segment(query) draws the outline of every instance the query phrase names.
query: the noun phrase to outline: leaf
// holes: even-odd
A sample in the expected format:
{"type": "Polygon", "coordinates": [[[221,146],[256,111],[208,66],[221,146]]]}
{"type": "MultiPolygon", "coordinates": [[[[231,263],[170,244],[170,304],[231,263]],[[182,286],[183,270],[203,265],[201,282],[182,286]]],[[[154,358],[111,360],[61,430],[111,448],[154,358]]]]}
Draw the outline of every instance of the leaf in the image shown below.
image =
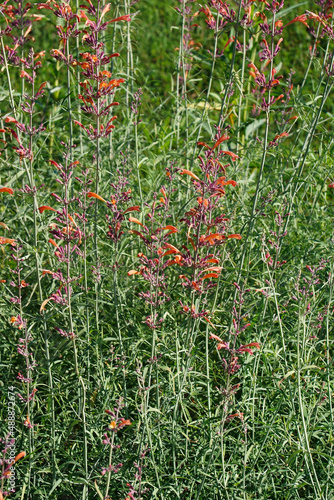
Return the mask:
{"type": "Polygon", "coordinates": [[[246,139],[254,132],[263,124],[264,124],[266,120],[264,119],[258,119],[260,120],[255,120],[250,124],[246,127],[245,132],[245,137],[246,139]]]}
{"type": "Polygon", "coordinates": [[[278,387],[280,387],[281,383],[287,378],[295,373],[295,370],[290,370],[292,371],[287,372],[284,376],[278,383],[278,387]]]}
{"type": "Polygon", "coordinates": [[[96,479],[94,482],[95,488],[101,500],[105,499],[104,498],[104,497],[99,488],[97,484],[96,479]]]}
{"type": "Polygon", "coordinates": [[[48,495],[50,495],[61,483],[63,479],[61,478],[57,480],[50,491],[49,490],[48,495]]]}

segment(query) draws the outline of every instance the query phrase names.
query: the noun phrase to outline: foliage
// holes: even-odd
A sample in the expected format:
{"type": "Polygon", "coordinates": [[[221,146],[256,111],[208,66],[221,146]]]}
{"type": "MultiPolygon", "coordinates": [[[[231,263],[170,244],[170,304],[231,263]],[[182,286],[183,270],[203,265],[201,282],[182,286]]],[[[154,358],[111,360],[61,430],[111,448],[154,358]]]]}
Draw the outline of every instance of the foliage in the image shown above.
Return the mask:
{"type": "Polygon", "coordinates": [[[205,6],[194,0],[160,2],[87,0],[84,4],[7,0],[1,4],[1,47],[0,266],[1,366],[1,437],[3,445],[0,496],[16,499],[232,499],[330,499],[333,491],[333,343],[333,158],[332,115],[334,38],[331,0],[301,2],[212,0],[205,6]]]}

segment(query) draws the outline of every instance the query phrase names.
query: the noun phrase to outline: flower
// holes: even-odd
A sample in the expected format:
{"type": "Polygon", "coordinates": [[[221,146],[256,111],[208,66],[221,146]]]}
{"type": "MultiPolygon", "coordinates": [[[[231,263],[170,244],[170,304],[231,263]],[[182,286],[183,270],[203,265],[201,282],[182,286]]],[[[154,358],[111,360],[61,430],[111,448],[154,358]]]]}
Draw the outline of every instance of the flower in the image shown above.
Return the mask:
{"type": "Polygon", "coordinates": [[[88,192],[87,196],[89,197],[87,198],[92,198],[92,197],[104,202],[107,203],[102,197],[97,194],[93,192],[88,192]]]}
{"type": "Polygon", "coordinates": [[[229,345],[228,343],[223,341],[221,338],[214,334],[210,334],[212,335],[208,338],[210,339],[214,339],[218,341],[217,348],[218,350],[223,349],[229,349],[229,345]]]}
{"type": "Polygon", "coordinates": [[[10,238],[0,237],[0,244],[9,244],[13,246],[17,245],[16,244],[15,240],[10,238]]]}
{"type": "Polygon", "coordinates": [[[11,320],[10,320],[13,325],[14,326],[18,326],[19,331],[20,330],[26,326],[26,323],[19,314],[16,318],[15,316],[11,317],[11,320]]]}
{"type": "Polygon", "coordinates": [[[235,352],[242,353],[247,352],[252,355],[253,355],[253,353],[252,349],[249,349],[252,347],[258,349],[260,349],[260,344],[257,342],[253,342],[245,345],[241,345],[237,351],[235,352]]]}
{"type": "Polygon", "coordinates": [[[199,177],[197,177],[194,173],[190,171],[185,169],[181,169],[180,172],[181,175],[185,175],[184,174],[191,176],[194,179],[200,181],[199,177]]]}
{"type": "Polygon", "coordinates": [[[0,188],[0,193],[5,192],[11,195],[13,195],[14,192],[12,188],[6,187],[2,187],[4,188],[0,188]]]}
{"type": "Polygon", "coordinates": [[[42,213],[46,210],[48,210],[56,212],[57,211],[53,208],[49,206],[42,206],[38,208],[38,210],[41,214],[42,213]]]}

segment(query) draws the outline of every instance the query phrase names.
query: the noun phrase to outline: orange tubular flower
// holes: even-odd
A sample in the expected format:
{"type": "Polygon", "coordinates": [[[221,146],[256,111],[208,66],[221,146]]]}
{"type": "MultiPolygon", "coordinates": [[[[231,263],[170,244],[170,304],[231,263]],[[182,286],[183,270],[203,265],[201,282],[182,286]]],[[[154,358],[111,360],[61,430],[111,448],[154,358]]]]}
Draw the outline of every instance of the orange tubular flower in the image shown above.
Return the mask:
{"type": "Polygon", "coordinates": [[[232,161],[237,161],[235,160],[240,159],[240,157],[234,153],[230,151],[222,151],[223,154],[226,155],[230,156],[232,161]]]}
{"type": "Polygon", "coordinates": [[[185,175],[184,174],[191,176],[194,179],[200,181],[199,177],[197,177],[194,173],[190,171],[185,169],[181,169],[180,172],[181,175],[185,175]]]}
{"type": "MultiPolygon", "coordinates": [[[[123,214],[125,214],[129,212],[136,211],[140,212],[138,211],[140,211],[140,207],[138,206],[134,206],[130,207],[123,212],[123,214]]],[[[112,203],[114,204],[117,202],[113,203],[113,200],[112,203]]]]}
{"type": "Polygon", "coordinates": [[[0,237],[0,244],[9,244],[13,246],[17,245],[16,244],[15,240],[10,238],[0,237]]]}
{"type": "Polygon", "coordinates": [[[221,338],[214,334],[210,334],[212,335],[208,338],[210,339],[214,339],[218,341],[217,348],[219,350],[224,348],[224,349],[228,348],[228,343],[224,342],[221,338]]]}
{"type": "Polygon", "coordinates": [[[198,197],[197,200],[198,204],[201,205],[202,205],[203,203],[204,207],[208,207],[209,203],[210,202],[206,199],[201,198],[203,197],[198,197]]]}
{"type": "Polygon", "coordinates": [[[212,259],[208,259],[207,262],[214,263],[218,264],[219,262],[219,260],[215,258],[210,258],[212,259]]]}
{"type": "Polygon", "coordinates": [[[137,218],[130,216],[129,218],[129,222],[132,222],[137,224],[143,227],[145,227],[137,218]]]}
{"type": "Polygon", "coordinates": [[[110,21],[108,21],[108,24],[120,21],[125,21],[130,22],[131,20],[131,19],[130,15],[124,15],[122,16],[121,16],[117,18],[113,19],[110,21]]]}
{"type": "Polygon", "coordinates": [[[216,273],[209,273],[205,275],[206,276],[201,277],[201,281],[202,280],[210,278],[217,278],[220,276],[216,273]]]}
{"type": "Polygon", "coordinates": [[[6,187],[4,187],[0,189],[0,193],[6,192],[7,193],[11,195],[13,195],[14,192],[12,188],[6,187]]]}
{"type": "Polygon", "coordinates": [[[243,237],[239,234],[230,234],[232,235],[228,235],[227,238],[230,239],[236,239],[241,240],[242,238],[243,237]]]}
{"type": "Polygon", "coordinates": [[[119,423],[118,424],[117,428],[122,428],[126,426],[131,425],[131,421],[128,419],[121,418],[119,423]]]}
{"type": "Polygon", "coordinates": [[[25,457],[26,453],[27,452],[23,451],[21,452],[15,457],[14,461],[15,463],[22,458],[25,457]]]}
{"type": "Polygon", "coordinates": [[[206,148],[207,149],[211,149],[210,147],[207,143],[203,142],[197,142],[197,145],[201,147],[201,146],[206,148]]]}
{"type": "MultiPolygon", "coordinates": [[[[213,272],[220,273],[223,268],[224,267],[216,266],[212,266],[208,268],[201,272],[209,272],[209,271],[213,272]]],[[[211,259],[214,260],[216,259],[211,259]]],[[[207,262],[209,262],[208,260],[207,262]]]]}
{"type": "Polygon", "coordinates": [[[104,202],[105,204],[106,202],[106,200],[105,200],[100,196],[97,194],[93,192],[88,192],[87,196],[89,197],[87,198],[94,198],[104,202]]]}
{"type": "Polygon", "coordinates": [[[177,227],[171,226],[164,226],[166,227],[162,227],[156,231],[169,231],[168,235],[171,234],[177,233],[179,231],[175,228],[177,227]]]}
{"type": "Polygon", "coordinates": [[[226,135],[224,135],[220,137],[211,149],[212,151],[218,147],[222,142],[228,140],[230,137],[226,135]]]}
{"type": "Polygon", "coordinates": [[[170,266],[176,264],[180,265],[180,266],[184,265],[182,263],[182,256],[178,255],[176,255],[174,259],[169,261],[167,265],[170,266]]]}
{"type": "Polygon", "coordinates": [[[253,347],[257,349],[260,349],[260,344],[257,342],[254,342],[247,344],[242,347],[253,347]]]}
{"type": "Polygon", "coordinates": [[[47,241],[50,243],[57,248],[58,248],[58,246],[56,242],[52,239],[51,238],[47,241]]]}
{"type": "Polygon", "coordinates": [[[139,236],[144,240],[145,240],[145,236],[144,238],[143,234],[136,230],[129,230],[129,233],[138,235],[139,236]]]}
{"type": "Polygon", "coordinates": [[[221,177],[214,183],[217,185],[223,185],[221,186],[232,185],[234,188],[237,184],[237,182],[233,180],[225,181],[226,178],[225,177],[221,177]]]}
{"type": "Polygon", "coordinates": [[[220,241],[225,239],[225,236],[218,233],[213,233],[215,234],[210,234],[204,238],[204,242],[209,242],[210,244],[214,244],[215,240],[220,241]]]}
{"type": "MultiPolygon", "coordinates": [[[[169,249],[169,252],[172,253],[181,253],[177,248],[169,243],[164,243],[163,247],[161,248],[165,249],[169,249]]],[[[166,252],[164,255],[165,255],[168,253],[166,252]]]]}
{"type": "Polygon", "coordinates": [[[237,412],[237,413],[229,415],[226,419],[226,421],[229,421],[235,418],[239,418],[242,422],[244,420],[244,416],[243,413],[239,412],[237,412]]]}
{"type": "Polygon", "coordinates": [[[53,208],[49,206],[42,206],[38,208],[38,210],[41,214],[42,213],[46,210],[48,210],[56,212],[57,211],[53,208]]]}
{"type": "Polygon", "coordinates": [[[18,122],[15,118],[11,117],[8,117],[5,119],[5,123],[12,123],[17,124],[18,122]]]}

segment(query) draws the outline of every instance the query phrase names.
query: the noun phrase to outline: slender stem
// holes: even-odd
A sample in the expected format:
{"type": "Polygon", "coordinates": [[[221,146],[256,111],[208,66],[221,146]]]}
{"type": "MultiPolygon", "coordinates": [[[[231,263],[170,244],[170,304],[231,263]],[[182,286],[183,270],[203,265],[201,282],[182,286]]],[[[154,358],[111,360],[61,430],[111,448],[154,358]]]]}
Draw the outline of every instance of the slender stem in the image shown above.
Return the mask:
{"type": "MultiPolygon", "coordinates": [[[[78,64],[76,69],[77,87],[77,95],[81,94],[80,93],[80,68],[78,64]]],[[[80,153],[81,157],[83,154],[83,145],[82,130],[80,126],[79,128],[79,135],[80,153]]],[[[79,38],[77,35],[76,40],[76,55],[77,61],[79,58],[79,49],[80,45],[79,38]]],[[[77,121],[81,122],[81,108],[82,107],[78,106],[78,116],[79,120],[77,121]]],[[[79,10],[79,0],[76,0],[76,11],[78,14],[79,10]]],[[[79,30],[79,21],[77,18],[76,23],[77,30],[79,30]]]]}
{"type": "MultiPolygon", "coordinates": [[[[240,146],[240,134],[241,135],[240,131],[241,125],[242,103],[242,102],[244,98],[244,77],[246,58],[246,31],[244,28],[243,33],[243,48],[242,67],[241,74],[240,89],[238,109],[238,114],[237,137],[237,141],[236,154],[240,153],[239,152],[240,146]]],[[[241,145],[244,146],[245,136],[243,135],[241,140],[242,144],[241,145]]]]}
{"type": "Polygon", "coordinates": [[[310,478],[313,486],[319,496],[318,498],[322,498],[321,491],[321,487],[317,476],[310,447],[307,429],[304,412],[304,405],[302,397],[301,384],[301,354],[302,356],[300,345],[301,340],[300,337],[300,324],[302,321],[303,327],[304,337],[305,339],[305,327],[306,329],[305,317],[302,318],[300,313],[298,321],[297,342],[297,379],[298,395],[299,409],[301,418],[304,437],[304,441],[306,448],[308,456],[312,469],[316,484],[315,486],[314,482],[313,477],[309,471],[310,478]]]}
{"type": "MultiPolygon", "coordinates": [[[[329,79],[328,77],[325,87],[321,102],[311,127],[306,138],[299,156],[296,166],[289,182],[289,184],[295,180],[292,194],[289,201],[289,210],[288,208],[289,215],[285,218],[284,232],[286,232],[289,224],[291,215],[290,215],[294,202],[295,197],[299,189],[299,184],[296,180],[300,179],[302,174],[307,157],[309,149],[315,133],[320,117],[323,107],[327,99],[330,94],[333,87],[333,83],[330,83],[327,93],[326,92],[329,83],[329,79]]],[[[334,51],[333,49],[332,58],[332,62],[334,55],[334,51]]],[[[280,244],[282,245],[282,239],[280,244]]]]}
{"type": "MultiPolygon", "coordinates": [[[[97,114],[96,131],[97,129],[96,146],[96,161],[95,184],[95,192],[98,193],[99,191],[100,177],[100,113],[100,99],[98,95],[97,97],[96,102],[97,114]]],[[[94,222],[94,247],[95,265],[97,270],[99,262],[97,237],[98,205],[99,204],[95,203],[94,222]]],[[[95,284],[95,312],[96,326],[97,332],[99,329],[99,286],[97,282],[95,284]]],[[[96,71],[96,76],[97,82],[96,93],[98,94],[98,88],[99,66],[97,66],[96,71]]],[[[96,48],[95,54],[98,59],[99,57],[99,50],[98,43],[96,43],[96,48]]],[[[99,19],[100,13],[100,2],[98,2],[98,8],[97,19],[99,19]]],[[[98,32],[96,35],[96,42],[98,41],[98,32]]]]}
{"type": "MultiPolygon", "coordinates": [[[[252,208],[247,233],[244,241],[242,254],[239,266],[237,283],[239,283],[245,259],[246,254],[248,247],[248,241],[252,233],[253,228],[255,220],[255,215],[258,198],[264,169],[267,155],[270,119],[271,105],[270,107],[271,94],[271,90],[269,87],[267,100],[266,115],[265,130],[264,134],[263,149],[260,167],[257,182],[255,193],[253,199],[252,208]]],[[[269,79],[272,79],[273,65],[274,42],[275,24],[275,13],[273,13],[272,25],[271,42],[271,49],[270,72],[269,79]]],[[[235,299],[237,292],[237,288],[235,291],[234,297],[235,299]]]]}
{"type": "MultiPolygon", "coordinates": [[[[81,395],[80,397],[82,406],[81,411],[83,427],[84,441],[84,463],[86,481],[88,477],[88,450],[86,422],[86,413],[85,409],[86,405],[86,389],[83,378],[79,371],[78,356],[75,337],[73,320],[71,298],[71,243],[70,236],[71,234],[68,209],[69,203],[69,186],[67,180],[65,183],[65,208],[66,230],[67,240],[66,244],[67,264],[67,304],[69,319],[69,325],[74,354],[75,370],[78,378],[81,395]]],[[[83,492],[82,496],[83,500],[88,500],[88,487],[86,482],[83,487],[83,492]]],[[[68,159],[66,156],[66,165],[65,170],[67,176],[68,174],[68,159]]]]}
{"type": "Polygon", "coordinates": [[[238,36],[238,32],[240,25],[240,17],[242,1],[239,1],[239,5],[235,29],[235,37],[233,47],[232,60],[231,62],[229,75],[228,82],[226,85],[226,88],[224,93],[224,97],[222,103],[218,122],[218,126],[220,127],[222,123],[223,119],[223,115],[225,106],[232,81],[235,61],[236,55],[237,40],[238,36]]]}
{"type": "Polygon", "coordinates": [[[138,125],[135,115],[135,122],[134,126],[135,134],[135,145],[136,165],[137,177],[140,195],[141,207],[143,211],[143,197],[142,192],[140,175],[139,164],[139,152],[138,137],[138,133],[137,129],[138,125]]]}
{"type": "Polygon", "coordinates": [[[220,15],[218,11],[217,13],[216,24],[214,40],[214,44],[212,61],[211,66],[209,82],[204,105],[197,134],[196,141],[194,145],[194,153],[193,151],[194,158],[196,153],[197,143],[199,140],[203,125],[207,106],[208,106],[211,90],[216,62],[216,57],[218,42],[219,25],[220,19],[220,15]]]}
{"type": "MultiPolygon", "coordinates": [[[[113,431],[111,439],[111,443],[109,452],[108,469],[111,469],[113,453],[115,436],[115,434],[113,431]]],[[[110,486],[111,476],[112,473],[111,470],[108,470],[107,483],[106,488],[106,492],[105,497],[106,499],[110,498],[108,496],[110,486]]]]}
{"type": "MultiPolygon", "coordinates": [[[[16,106],[15,105],[11,81],[8,64],[5,48],[4,44],[3,37],[1,37],[1,41],[2,55],[4,60],[4,64],[6,72],[8,87],[9,93],[8,91],[9,102],[15,119],[17,120],[16,106]]],[[[25,158],[23,158],[23,161],[25,168],[28,180],[30,187],[32,187],[32,184],[33,180],[31,177],[31,171],[30,171],[25,158]]],[[[20,137],[20,133],[18,129],[17,134],[20,142],[21,142],[20,137]]]]}
{"type": "MultiPolygon", "coordinates": [[[[66,43],[67,75],[67,83],[68,105],[68,115],[69,125],[70,135],[69,139],[70,151],[70,155],[71,163],[73,160],[73,126],[72,117],[71,90],[71,79],[69,63],[70,50],[69,43],[69,38],[67,38],[66,43]]],[[[69,22],[67,22],[67,29],[69,29],[69,22]]]]}

